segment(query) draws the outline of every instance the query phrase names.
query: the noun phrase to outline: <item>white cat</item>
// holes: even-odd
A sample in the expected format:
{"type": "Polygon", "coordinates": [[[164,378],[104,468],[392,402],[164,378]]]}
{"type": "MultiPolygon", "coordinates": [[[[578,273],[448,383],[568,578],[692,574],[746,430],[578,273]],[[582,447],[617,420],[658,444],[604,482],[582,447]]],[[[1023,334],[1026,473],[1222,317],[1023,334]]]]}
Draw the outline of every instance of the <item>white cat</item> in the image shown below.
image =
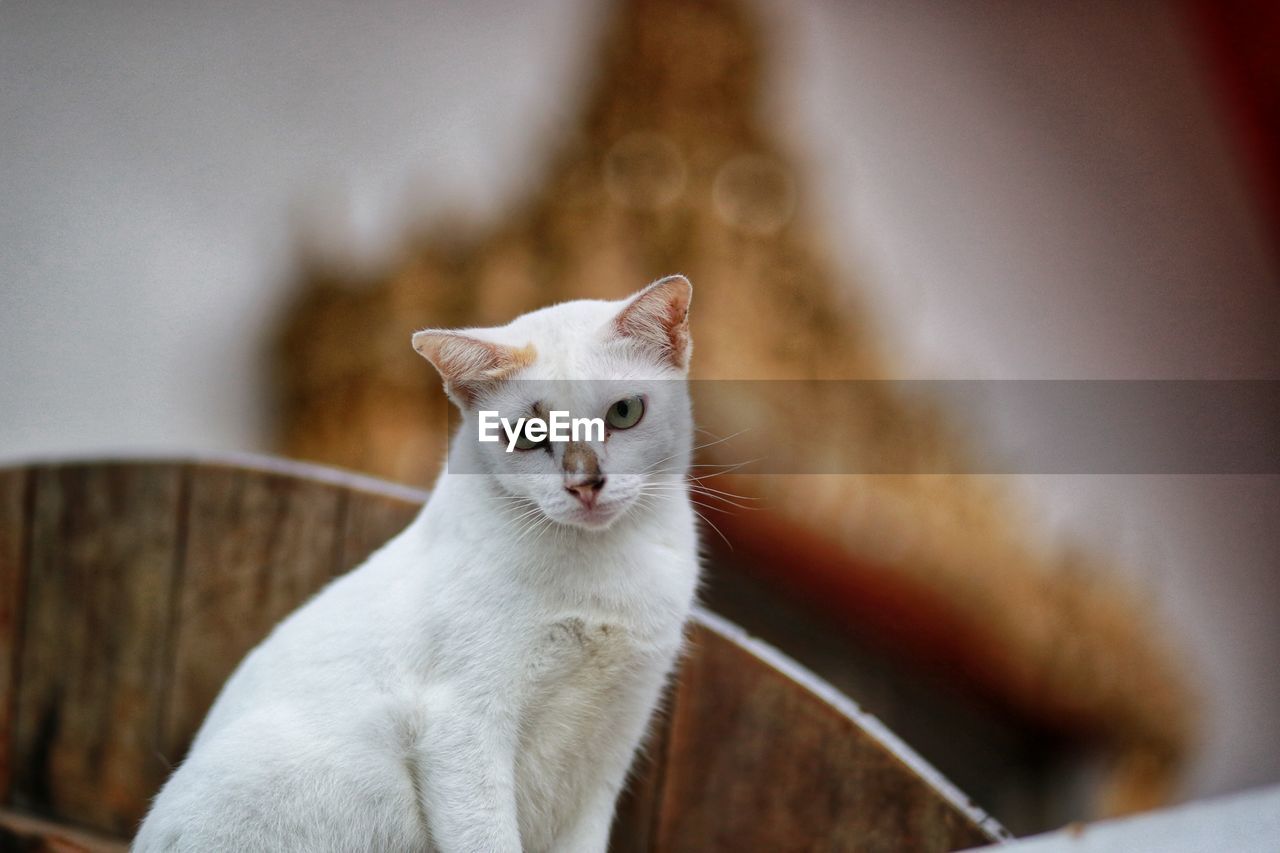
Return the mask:
{"type": "Polygon", "coordinates": [[[210,711],[185,761],[158,795],[134,842],[135,851],[605,851],[617,796],[681,645],[698,578],[696,530],[685,479],[691,453],[692,423],[687,387],[689,281],[676,275],[654,283],[627,301],[575,301],[532,312],[501,328],[418,332],[413,346],[436,366],[463,418],[444,473],[416,521],[358,568],[334,582],[276,628],[241,664],[210,711]],[[476,420],[481,408],[524,416],[552,408],[607,420],[604,441],[536,444],[478,443],[476,420]]]}

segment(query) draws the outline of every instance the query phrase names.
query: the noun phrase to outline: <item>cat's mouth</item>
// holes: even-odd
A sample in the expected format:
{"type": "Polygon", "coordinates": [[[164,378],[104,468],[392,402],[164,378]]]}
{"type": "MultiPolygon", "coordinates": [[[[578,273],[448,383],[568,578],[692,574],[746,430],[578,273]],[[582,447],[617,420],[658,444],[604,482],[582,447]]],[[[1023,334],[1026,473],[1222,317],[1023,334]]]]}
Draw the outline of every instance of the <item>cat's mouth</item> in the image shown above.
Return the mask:
{"type": "Polygon", "coordinates": [[[585,529],[594,530],[601,530],[607,528],[622,515],[626,507],[626,502],[616,500],[603,503],[598,502],[590,506],[577,505],[569,509],[564,518],[564,523],[585,529]]]}

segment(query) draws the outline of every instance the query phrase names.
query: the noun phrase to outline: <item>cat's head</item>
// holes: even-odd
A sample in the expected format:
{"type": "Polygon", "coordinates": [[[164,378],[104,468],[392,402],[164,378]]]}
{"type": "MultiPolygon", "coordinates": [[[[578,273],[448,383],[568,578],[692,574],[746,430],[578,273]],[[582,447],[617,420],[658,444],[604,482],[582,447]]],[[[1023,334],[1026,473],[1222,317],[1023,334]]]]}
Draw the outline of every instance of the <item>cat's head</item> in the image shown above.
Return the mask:
{"type": "Polygon", "coordinates": [[[439,370],[446,392],[463,416],[450,457],[450,474],[491,477],[499,493],[513,505],[562,524],[589,529],[605,529],[638,505],[676,493],[689,465],[693,428],[686,379],[691,349],[687,317],[693,288],[682,275],[656,281],[630,298],[614,302],[582,299],[534,311],[497,328],[420,331],[413,336],[413,347],[439,370]],[[523,434],[512,450],[508,434],[489,412],[495,412],[513,428],[520,418],[550,420],[552,412],[566,412],[569,419],[600,419],[604,423],[583,424],[577,440],[553,441],[523,434]],[[482,423],[497,437],[497,441],[479,441],[482,423]]]}

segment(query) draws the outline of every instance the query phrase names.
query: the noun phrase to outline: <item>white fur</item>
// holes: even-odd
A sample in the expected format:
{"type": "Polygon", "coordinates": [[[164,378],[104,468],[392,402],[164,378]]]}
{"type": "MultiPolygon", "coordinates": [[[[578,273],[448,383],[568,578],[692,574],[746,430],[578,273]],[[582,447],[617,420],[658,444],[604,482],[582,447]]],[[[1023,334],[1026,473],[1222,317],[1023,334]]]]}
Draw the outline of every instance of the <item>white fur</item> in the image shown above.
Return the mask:
{"type": "MultiPolygon", "coordinates": [[[[538,356],[516,379],[604,379],[569,389],[556,408],[607,407],[597,395],[646,393],[650,400],[643,422],[597,447],[607,479],[594,517],[585,520],[553,468],[562,450],[506,453],[501,445],[458,440],[426,506],[410,526],[354,571],[337,580],[279,625],[241,664],[216,701],[183,764],[160,792],[134,843],[135,851],[604,851],[617,795],[679,650],[697,579],[696,532],[685,483],[693,427],[681,369],[658,363],[619,337],[611,321],[627,303],[582,301],[542,309],[499,329],[474,331],[483,340],[520,347],[532,342],[538,356]]],[[[494,388],[489,407],[501,409],[522,383],[509,381],[494,388]]],[[[474,409],[464,413],[463,432],[476,429],[474,409]]]]}

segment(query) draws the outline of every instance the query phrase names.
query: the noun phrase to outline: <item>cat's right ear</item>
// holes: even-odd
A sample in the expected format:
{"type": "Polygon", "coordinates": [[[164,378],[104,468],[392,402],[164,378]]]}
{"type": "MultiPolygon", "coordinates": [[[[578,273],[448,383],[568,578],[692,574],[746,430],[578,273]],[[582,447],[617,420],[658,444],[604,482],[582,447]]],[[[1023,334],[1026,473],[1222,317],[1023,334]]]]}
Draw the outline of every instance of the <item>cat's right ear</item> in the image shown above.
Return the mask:
{"type": "Polygon", "coordinates": [[[520,348],[484,341],[466,334],[450,330],[422,330],[413,335],[412,342],[414,349],[434,366],[441,375],[446,393],[460,409],[466,409],[473,406],[480,392],[485,388],[508,377],[534,360],[535,352],[531,344],[520,348]]]}

